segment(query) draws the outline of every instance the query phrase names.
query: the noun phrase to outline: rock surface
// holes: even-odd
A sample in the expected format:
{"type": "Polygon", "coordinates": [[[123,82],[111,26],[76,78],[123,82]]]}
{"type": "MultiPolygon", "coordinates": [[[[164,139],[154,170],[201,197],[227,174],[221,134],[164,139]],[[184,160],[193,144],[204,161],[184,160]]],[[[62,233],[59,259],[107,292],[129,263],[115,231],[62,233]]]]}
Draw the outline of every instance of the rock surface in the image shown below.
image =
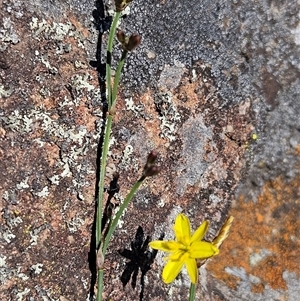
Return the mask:
{"type": "MultiPolygon", "coordinates": [[[[120,279],[128,261],[116,251],[129,248],[141,225],[144,235],[156,239],[165,232],[165,239],[172,239],[172,225],[176,215],[182,211],[190,217],[194,229],[207,218],[212,226],[206,238],[212,240],[229,214],[235,217],[230,236],[222,246],[220,254],[200,269],[200,284],[197,293],[197,300],[281,300],[296,301],[300,293],[299,231],[300,227],[299,157],[300,151],[300,58],[299,2],[295,1],[156,1],[133,1],[120,26],[126,33],[139,32],[143,37],[141,46],[132,53],[126,62],[114,123],[107,175],[107,186],[115,169],[120,173],[120,193],[115,201],[118,205],[140,174],[149,151],[156,148],[160,153],[159,162],[163,170],[158,176],[147,180],[130,205],[110,246],[105,269],[105,298],[115,300],[187,300],[189,281],[184,271],[172,285],[162,284],[160,275],[164,262],[160,251],[144,279],[143,289],[139,272],[135,290],[131,281],[124,288],[120,279]]],[[[1,161],[0,183],[1,207],[0,240],[0,300],[92,300],[92,278],[89,260],[96,191],[97,155],[102,123],[102,103],[95,63],[101,54],[104,62],[107,31],[98,42],[100,28],[105,29],[106,23],[94,24],[97,16],[111,13],[112,3],[106,3],[107,10],[102,11],[102,2],[69,0],[43,1],[2,0],[0,14],[0,149],[1,161]]],[[[117,50],[113,58],[117,59],[121,51],[117,50]]]]}

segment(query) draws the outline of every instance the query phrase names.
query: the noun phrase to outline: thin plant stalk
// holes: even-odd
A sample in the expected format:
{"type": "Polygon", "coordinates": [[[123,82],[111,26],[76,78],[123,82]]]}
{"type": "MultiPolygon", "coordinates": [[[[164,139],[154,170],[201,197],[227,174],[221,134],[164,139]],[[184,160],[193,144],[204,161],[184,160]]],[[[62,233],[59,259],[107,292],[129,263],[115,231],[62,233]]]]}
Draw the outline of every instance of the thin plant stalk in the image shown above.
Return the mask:
{"type": "MultiPolygon", "coordinates": [[[[148,175],[143,174],[141,178],[136,182],[122,204],[111,225],[108,226],[108,232],[103,238],[102,231],[103,208],[104,188],[104,183],[109,144],[113,119],[115,110],[118,88],[122,71],[128,51],[132,50],[139,44],[141,39],[139,35],[132,35],[126,42],[124,49],[116,70],[113,87],[111,81],[111,73],[112,53],[113,43],[116,33],[117,25],[121,15],[121,11],[117,11],[115,15],[110,29],[107,48],[106,71],[107,94],[108,110],[108,115],[105,126],[104,138],[100,163],[100,171],[99,178],[97,207],[96,220],[96,246],[97,258],[98,278],[97,285],[98,283],[97,301],[102,301],[104,265],[105,254],[110,240],[113,233],[123,212],[131,200],[134,194],[148,175]]],[[[150,165],[147,170],[149,173],[157,172],[157,168],[152,170],[150,165]]],[[[127,1],[126,6],[132,1],[127,1]]]]}
{"type": "Polygon", "coordinates": [[[113,116],[112,115],[108,115],[108,117],[106,121],[105,129],[105,133],[102,150],[102,154],[101,158],[100,167],[99,184],[97,209],[96,222],[96,248],[98,249],[100,245],[102,228],[101,230],[102,222],[102,209],[103,205],[104,189],[104,183],[106,167],[107,157],[109,146],[110,136],[112,125],[113,116]]]}
{"type": "MultiPolygon", "coordinates": [[[[103,251],[98,249],[99,248],[101,249],[102,231],[102,211],[104,191],[104,182],[106,167],[107,156],[109,147],[110,136],[112,124],[113,117],[112,115],[108,115],[105,128],[105,133],[103,145],[102,149],[102,153],[100,169],[99,184],[98,199],[96,219],[96,251],[101,252],[103,251]]],[[[96,267],[98,268],[97,287],[98,288],[97,293],[97,301],[102,301],[103,283],[103,265],[100,267],[96,267]]],[[[104,262],[104,256],[103,259],[104,262]]]]}
{"type": "Polygon", "coordinates": [[[99,301],[102,301],[103,283],[103,276],[104,272],[103,269],[99,269],[98,271],[97,286],[97,299],[95,300],[99,301]]]}
{"type": "Polygon", "coordinates": [[[110,111],[110,109],[112,105],[111,84],[111,69],[112,51],[113,43],[115,36],[117,25],[121,15],[121,12],[116,12],[110,29],[108,42],[107,51],[106,70],[106,75],[107,91],[108,107],[110,111]]]}
{"type": "Polygon", "coordinates": [[[113,109],[115,105],[117,95],[118,87],[121,75],[122,70],[125,62],[126,56],[128,52],[128,51],[124,49],[122,53],[122,55],[118,65],[117,68],[115,75],[113,88],[111,98],[111,108],[113,109]]]}
{"type": "Polygon", "coordinates": [[[191,282],[189,293],[189,301],[194,301],[195,299],[196,288],[196,284],[195,284],[191,282]]]}
{"type": "Polygon", "coordinates": [[[101,231],[102,219],[103,211],[102,213],[104,190],[104,182],[106,166],[107,157],[109,145],[112,123],[113,116],[112,116],[110,111],[112,103],[111,86],[111,66],[112,52],[113,42],[118,22],[122,12],[116,12],[110,29],[108,43],[107,51],[106,70],[107,94],[109,114],[106,121],[104,138],[101,157],[100,168],[99,180],[98,187],[98,201],[97,205],[96,226],[96,248],[99,248],[101,239],[101,231]]]}
{"type": "MultiPolygon", "coordinates": [[[[123,52],[117,68],[114,82],[113,91],[111,84],[111,65],[113,41],[114,39],[118,21],[121,15],[121,12],[116,12],[115,16],[112,23],[110,30],[107,50],[106,73],[107,90],[108,108],[108,116],[106,121],[103,145],[102,150],[100,166],[99,182],[98,187],[98,198],[96,220],[96,246],[97,250],[101,248],[100,252],[102,252],[103,262],[108,243],[113,231],[111,231],[115,221],[114,231],[117,224],[118,220],[114,220],[112,225],[109,229],[109,239],[105,239],[106,246],[102,248],[102,225],[104,189],[104,183],[106,168],[107,157],[109,148],[109,144],[111,131],[114,113],[114,108],[116,101],[118,87],[127,52],[125,49],[123,52]]],[[[98,279],[97,283],[98,287],[97,296],[97,301],[102,301],[103,283],[103,267],[98,267],[98,279]]],[[[135,188],[130,198],[127,203],[127,205],[132,198],[134,193],[142,183],[136,182],[140,185],[134,185],[135,188]]],[[[121,213],[118,219],[119,219],[121,215],[125,208],[124,208],[121,213]]]]}
{"type": "Polygon", "coordinates": [[[123,66],[126,58],[127,52],[125,49],[123,52],[116,71],[113,89],[111,99],[111,104],[105,128],[105,134],[104,138],[102,155],[101,160],[100,172],[99,181],[98,202],[96,228],[96,232],[97,248],[100,244],[101,236],[102,214],[103,199],[104,191],[104,181],[106,165],[107,156],[109,144],[111,130],[113,117],[114,113],[114,107],[116,102],[117,92],[123,66]]]}
{"type": "MultiPolygon", "coordinates": [[[[100,246],[101,248],[102,231],[101,227],[102,227],[103,206],[104,188],[104,183],[106,168],[107,157],[109,148],[109,144],[111,131],[113,118],[113,114],[111,114],[112,99],[111,74],[111,68],[112,52],[113,42],[118,22],[122,12],[116,12],[110,30],[107,49],[106,70],[107,96],[108,104],[108,116],[106,121],[104,137],[100,162],[100,172],[99,176],[97,208],[96,221],[96,245],[97,251],[100,246]]],[[[97,301],[102,301],[103,283],[103,267],[98,267],[98,277],[97,282],[98,286],[97,295],[97,301]]]]}

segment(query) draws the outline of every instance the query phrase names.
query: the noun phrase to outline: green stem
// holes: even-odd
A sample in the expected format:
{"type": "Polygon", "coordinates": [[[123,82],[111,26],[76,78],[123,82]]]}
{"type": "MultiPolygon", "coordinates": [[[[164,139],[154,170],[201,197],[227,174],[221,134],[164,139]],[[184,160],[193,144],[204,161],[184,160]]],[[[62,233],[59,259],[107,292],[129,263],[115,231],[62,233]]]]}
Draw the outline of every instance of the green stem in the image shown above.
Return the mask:
{"type": "Polygon", "coordinates": [[[100,301],[102,300],[103,284],[103,269],[99,269],[101,270],[98,270],[98,275],[97,292],[97,299],[95,300],[100,301]]]}
{"type": "MultiPolygon", "coordinates": [[[[101,235],[102,215],[103,198],[104,192],[104,181],[108,148],[113,116],[109,114],[107,121],[104,140],[103,146],[103,150],[101,160],[100,174],[99,181],[98,204],[96,228],[96,232],[97,248],[100,244],[101,235]]],[[[127,52],[125,49],[122,54],[121,59],[119,62],[116,72],[114,84],[112,96],[112,101],[110,111],[113,115],[114,108],[116,101],[117,92],[121,74],[122,68],[123,68],[127,52]]],[[[105,253],[103,250],[103,256],[105,253]]]]}
{"type": "Polygon", "coordinates": [[[119,220],[122,215],[125,208],[127,208],[129,203],[138,189],[142,184],[145,178],[143,175],[133,186],[116,214],[115,218],[114,218],[106,236],[103,246],[103,255],[105,256],[106,251],[110,240],[113,233],[117,225],[119,220]]]}
{"type": "Polygon", "coordinates": [[[116,12],[110,29],[108,43],[107,50],[106,69],[106,75],[107,91],[108,109],[110,110],[112,104],[111,91],[111,67],[112,53],[113,41],[114,39],[117,26],[119,20],[121,15],[121,12],[116,12]]]}
{"type": "Polygon", "coordinates": [[[106,165],[107,157],[109,146],[110,136],[112,125],[113,116],[109,114],[106,123],[104,140],[102,150],[101,162],[100,167],[100,171],[98,189],[98,201],[97,205],[96,226],[96,248],[98,249],[100,245],[102,228],[101,230],[102,222],[102,209],[103,205],[104,187],[104,182],[106,169],[106,165]]]}
{"type": "MultiPolygon", "coordinates": [[[[96,225],[96,249],[101,248],[102,230],[102,212],[104,192],[104,182],[106,169],[106,165],[107,157],[109,146],[110,136],[112,125],[113,116],[109,114],[106,121],[105,130],[104,142],[103,143],[101,160],[100,167],[100,171],[98,189],[98,200],[97,204],[96,225]]],[[[98,285],[97,296],[96,301],[102,301],[103,281],[103,267],[98,267],[98,285]]]]}
{"type": "MultiPolygon", "coordinates": [[[[107,50],[106,69],[106,79],[107,91],[108,109],[109,113],[108,117],[106,121],[105,130],[105,134],[102,149],[100,168],[99,180],[98,187],[98,200],[97,204],[96,225],[96,250],[100,247],[102,227],[103,206],[104,188],[104,181],[105,177],[107,156],[109,147],[110,136],[111,132],[113,116],[110,111],[111,107],[111,99],[112,101],[111,92],[111,71],[112,51],[113,43],[118,22],[122,12],[116,12],[110,30],[109,34],[107,50]]],[[[98,271],[98,282],[97,301],[102,301],[103,281],[103,271],[102,267],[98,271]]]]}
{"type": "Polygon", "coordinates": [[[117,68],[115,75],[113,89],[111,99],[111,108],[113,108],[115,104],[117,96],[118,87],[121,75],[122,69],[123,68],[127,53],[128,53],[128,51],[124,49],[122,53],[122,55],[117,68]]]}
{"type": "MultiPolygon", "coordinates": [[[[121,72],[123,67],[127,51],[124,55],[124,50],[122,56],[117,68],[113,89],[113,94],[112,96],[111,75],[111,71],[112,51],[113,43],[115,36],[117,25],[121,15],[121,12],[116,12],[110,29],[107,48],[106,71],[107,99],[108,103],[108,111],[109,115],[106,121],[105,130],[104,140],[103,142],[100,169],[98,188],[98,200],[97,204],[96,225],[96,248],[102,248],[101,244],[102,234],[102,218],[103,212],[102,212],[104,192],[104,183],[108,151],[113,118],[114,110],[110,111],[115,105],[118,85],[119,83],[121,72]]],[[[103,283],[103,267],[100,267],[98,271],[98,282],[97,301],[102,301],[103,283]]],[[[108,242],[102,252],[104,262],[104,257],[108,242]]]]}
{"type": "Polygon", "coordinates": [[[196,284],[194,284],[191,282],[189,294],[189,301],[194,301],[195,297],[196,289],[196,284]]]}

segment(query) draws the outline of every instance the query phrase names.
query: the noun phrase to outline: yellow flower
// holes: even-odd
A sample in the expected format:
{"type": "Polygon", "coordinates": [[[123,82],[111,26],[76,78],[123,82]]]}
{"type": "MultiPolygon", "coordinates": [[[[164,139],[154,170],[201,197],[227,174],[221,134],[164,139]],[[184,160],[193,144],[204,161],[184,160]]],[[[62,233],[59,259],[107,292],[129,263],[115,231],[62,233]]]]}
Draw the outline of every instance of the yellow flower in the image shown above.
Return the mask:
{"type": "Polygon", "coordinates": [[[174,229],[176,240],[168,241],[153,241],[148,244],[152,247],[151,248],[164,251],[169,253],[167,259],[168,261],[163,270],[162,276],[164,283],[171,283],[178,275],[184,265],[185,265],[192,283],[197,283],[198,277],[198,272],[196,259],[203,259],[211,257],[219,253],[219,249],[211,243],[203,241],[202,240],[207,230],[209,225],[208,221],[204,221],[191,237],[190,223],[188,218],[184,214],[180,214],[176,217],[174,229]]]}

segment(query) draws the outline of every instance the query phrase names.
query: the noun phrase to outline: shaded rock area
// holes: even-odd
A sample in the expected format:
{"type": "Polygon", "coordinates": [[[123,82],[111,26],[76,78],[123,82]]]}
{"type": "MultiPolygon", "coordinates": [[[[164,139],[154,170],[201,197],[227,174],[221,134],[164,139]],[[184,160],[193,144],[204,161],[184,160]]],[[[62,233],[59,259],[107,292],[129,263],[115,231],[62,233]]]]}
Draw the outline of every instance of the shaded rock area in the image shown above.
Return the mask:
{"type": "MultiPolygon", "coordinates": [[[[189,216],[194,229],[206,218],[211,226],[206,240],[213,239],[229,214],[235,217],[230,236],[221,248],[220,254],[200,269],[200,283],[197,289],[197,300],[219,301],[224,300],[298,300],[300,283],[299,235],[300,223],[299,157],[300,151],[300,79],[300,42],[299,3],[295,1],[168,1],[134,1],[119,26],[127,32],[139,32],[142,36],[142,45],[129,56],[125,65],[113,128],[106,182],[108,187],[114,171],[118,171],[120,190],[114,200],[116,208],[140,174],[149,151],[157,148],[162,172],[157,176],[147,180],[135,197],[119,225],[109,248],[105,264],[105,300],[187,300],[189,280],[184,270],[171,286],[163,284],[160,275],[164,264],[163,255],[160,251],[142,280],[140,270],[133,290],[131,280],[123,287],[121,277],[129,262],[117,250],[130,250],[131,242],[158,238],[164,233],[166,239],[172,239],[174,217],[182,211],[189,216]]],[[[1,0],[0,5],[0,168],[0,266],[0,300],[94,300],[91,285],[93,265],[89,260],[94,215],[99,142],[103,123],[101,93],[95,63],[101,55],[104,64],[107,32],[99,40],[99,32],[107,26],[109,19],[99,20],[113,11],[112,3],[70,0],[43,1],[1,0]]],[[[118,49],[113,57],[115,61],[121,53],[118,49]]]]}

